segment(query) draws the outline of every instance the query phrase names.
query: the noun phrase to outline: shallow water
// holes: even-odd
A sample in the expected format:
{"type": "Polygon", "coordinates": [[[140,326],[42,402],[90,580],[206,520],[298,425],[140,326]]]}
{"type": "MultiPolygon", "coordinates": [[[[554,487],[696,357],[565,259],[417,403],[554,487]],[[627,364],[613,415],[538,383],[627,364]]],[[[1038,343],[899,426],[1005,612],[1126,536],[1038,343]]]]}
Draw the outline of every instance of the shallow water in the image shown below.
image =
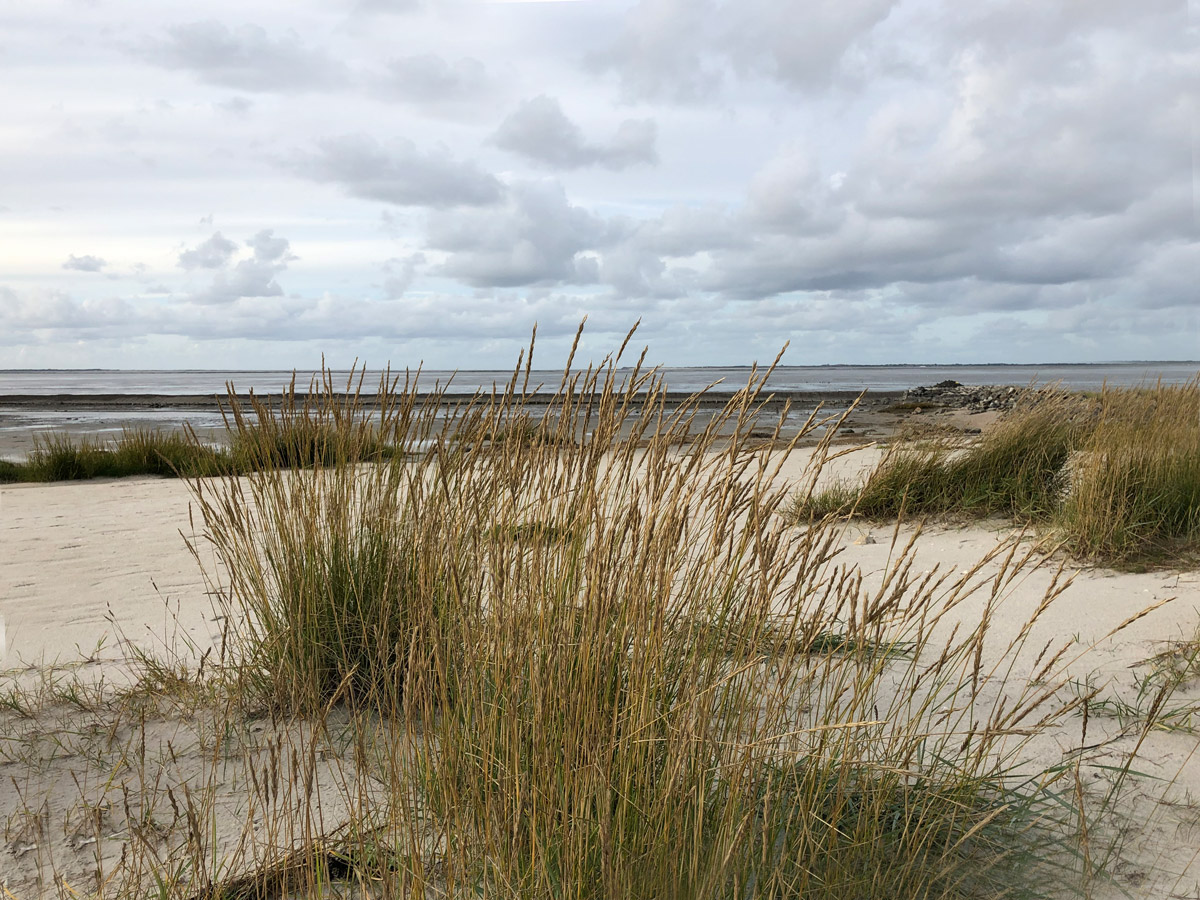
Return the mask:
{"type": "MultiPolygon", "coordinates": [[[[1113,386],[1130,386],[1160,378],[1168,382],[1183,382],[1200,374],[1200,361],[1082,364],[917,366],[780,366],[770,376],[768,388],[781,391],[819,391],[902,390],[950,379],[966,384],[1040,384],[1058,382],[1071,389],[1094,390],[1106,383],[1113,386]]],[[[104,394],[223,395],[229,383],[239,391],[278,392],[292,381],[292,371],[170,370],[0,370],[0,395],[104,394]]],[[[747,384],[752,368],[744,367],[674,367],[661,370],[671,391],[694,392],[717,383],[724,389],[734,390],[747,384]]],[[[424,391],[447,385],[450,393],[467,394],[507,383],[512,371],[423,371],[417,385],[424,391]]],[[[557,387],[562,373],[557,371],[540,370],[531,374],[530,385],[557,387]]],[[[313,373],[296,372],[297,387],[308,387],[313,373]]],[[[346,385],[349,372],[334,372],[334,385],[340,389],[346,385]]],[[[363,382],[365,390],[378,384],[379,372],[369,372],[363,382]]]]}
{"type": "MultiPolygon", "coordinates": [[[[154,409],[75,409],[65,410],[5,407],[4,395],[50,396],[64,394],[85,397],[106,394],[189,396],[224,395],[230,383],[239,392],[276,393],[290,385],[294,373],[281,371],[170,370],[0,370],[0,458],[21,459],[31,449],[36,436],[60,432],[93,439],[116,437],[125,428],[180,429],[186,421],[199,432],[217,436],[224,426],[219,412],[212,410],[154,409]]],[[[821,392],[900,391],[949,379],[966,384],[1007,384],[1016,385],[1058,383],[1069,389],[1096,390],[1103,386],[1131,386],[1158,380],[1174,384],[1198,377],[1200,362],[1139,362],[1094,364],[934,366],[782,366],[773,371],[766,389],[781,392],[821,392]]],[[[719,393],[747,385],[753,369],[744,367],[680,367],[661,370],[669,390],[690,393],[715,386],[719,393]]],[[[423,371],[417,386],[424,391],[446,386],[449,394],[462,395],[508,383],[511,371],[423,371]]],[[[530,379],[531,386],[558,387],[562,373],[555,371],[534,371],[530,379]]],[[[377,371],[364,377],[363,389],[372,392],[380,375],[377,371]]],[[[333,381],[338,390],[346,386],[349,372],[334,372],[333,381]]],[[[297,387],[308,388],[311,372],[296,375],[297,387]]],[[[796,407],[792,419],[806,417],[812,408],[796,407]]]]}

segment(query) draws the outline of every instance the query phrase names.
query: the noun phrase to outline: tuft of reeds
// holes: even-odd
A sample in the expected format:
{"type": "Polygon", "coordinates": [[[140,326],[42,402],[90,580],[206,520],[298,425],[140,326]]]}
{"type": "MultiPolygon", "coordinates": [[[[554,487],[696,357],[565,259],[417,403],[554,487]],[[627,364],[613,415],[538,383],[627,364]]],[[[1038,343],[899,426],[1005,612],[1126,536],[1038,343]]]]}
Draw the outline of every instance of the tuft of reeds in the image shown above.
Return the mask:
{"type": "Polygon", "coordinates": [[[1185,384],[1125,389],[1106,389],[1097,396],[1051,392],[1031,394],[978,441],[965,445],[950,439],[898,440],[862,486],[839,483],[819,493],[797,496],[788,512],[793,520],[806,522],[822,516],[853,514],[882,519],[901,516],[1007,515],[1024,523],[1051,525],[1064,545],[1079,557],[1125,566],[1194,556],[1200,536],[1200,381],[1199,377],[1185,384]]]}
{"type": "Polygon", "coordinates": [[[1070,487],[1054,519],[1071,549],[1081,556],[1105,558],[1123,562],[1167,557],[1189,549],[1194,553],[1200,538],[1200,377],[1182,385],[1158,385],[1154,388],[1124,391],[1105,391],[1100,400],[1100,416],[1069,467],[1070,487]]]}
{"type": "Polygon", "coordinates": [[[1091,868],[1072,840],[1082,811],[1065,794],[1069,766],[1028,769],[1021,748],[1082,702],[1057,690],[1058,655],[1050,653],[1030,679],[999,679],[1023,653],[1033,620],[983,669],[990,622],[1024,561],[1007,547],[962,576],[915,575],[909,547],[896,546],[893,565],[876,590],[835,562],[839,531],[828,521],[798,532],[780,515],[789,495],[778,474],[791,448],[768,454],[750,449],[765,413],[759,376],[701,426],[695,400],[669,408],[659,374],[637,366],[619,379],[617,356],[564,378],[550,405],[530,411],[520,365],[508,386],[457,405],[447,420],[386,379],[373,400],[316,389],[308,406],[285,408],[283,430],[329,437],[298,469],[269,429],[267,409],[231,414],[232,444],[261,448],[241,476],[192,482],[220,568],[210,577],[228,624],[223,660],[242,709],[268,709],[276,719],[350,717],[356,771],[371,770],[374,787],[354,787],[353,829],[371,840],[351,852],[379,883],[450,897],[985,897],[1038,892],[1091,868]],[[968,601],[983,606],[966,628],[957,619],[968,601]],[[380,433],[397,453],[373,452],[380,433]]]}
{"type": "Polygon", "coordinates": [[[115,441],[107,442],[85,438],[77,439],[65,434],[53,434],[37,439],[33,450],[23,462],[0,461],[0,482],[43,482],[113,478],[147,475],[168,477],[183,476],[213,476],[227,470],[229,466],[226,454],[202,445],[184,434],[150,429],[126,429],[115,441]]]}

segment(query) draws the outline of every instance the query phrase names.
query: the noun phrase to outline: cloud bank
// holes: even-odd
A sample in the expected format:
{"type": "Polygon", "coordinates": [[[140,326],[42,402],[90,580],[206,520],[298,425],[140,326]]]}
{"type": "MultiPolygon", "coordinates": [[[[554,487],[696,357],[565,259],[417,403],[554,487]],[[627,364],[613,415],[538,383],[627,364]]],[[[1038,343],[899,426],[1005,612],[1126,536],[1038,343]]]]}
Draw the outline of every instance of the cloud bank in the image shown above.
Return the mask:
{"type": "Polygon", "coordinates": [[[1192,134],[1200,56],[1185,9],[1177,3],[885,0],[800,4],[785,0],[644,0],[635,2],[434,4],[395,0],[242,4],[213,0],[201,18],[155,3],[79,5],[71,18],[43,8],[1,18],[17,49],[1,63],[24,90],[11,102],[0,225],[11,252],[0,265],[0,344],[13,364],[48,365],[97,364],[288,365],[310,351],[412,364],[415,353],[442,365],[507,365],[536,320],[552,348],[586,313],[598,335],[621,335],[635,319],[664,363],[748,363],[792,339],[796,362],[1072,361],[1195,357],[1200,266],[1192,134]]]}

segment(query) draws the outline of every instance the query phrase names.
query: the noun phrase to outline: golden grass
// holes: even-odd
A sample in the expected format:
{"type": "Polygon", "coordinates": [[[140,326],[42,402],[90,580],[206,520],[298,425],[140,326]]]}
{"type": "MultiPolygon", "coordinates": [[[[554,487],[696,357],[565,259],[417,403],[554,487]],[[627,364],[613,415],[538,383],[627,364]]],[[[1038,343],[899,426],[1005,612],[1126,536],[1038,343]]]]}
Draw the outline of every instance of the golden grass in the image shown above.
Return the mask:
{"type": "Polygon", "coordinates": [[[840,484],[818,493],[795,497],[789,513],[798,523],[826,515],[851,513],[875,518],[978,515],[1005,515],[1048,526],[1071,552],[1082,558],[1126,566],[1195,559],[1200,537],[1200,377],[1183,384],[1108,390],[1092,396],[1055,392],[1031,394],[982,438],[967,445],[956,439],[899,440],[862,486],[840,484]]]}
{"type": "MultiPolygon", "coordinates": [[[[142,657],[140,685],[109,702],[88,702],[83,722],[60,734],[73,755],[95,761],[78,790],[98,837],[95,866],[62,896],[208,898],[307,896],[559,898],[964,898],[1048,895],[1087,884],[1103,863],[1102,823],[1090,822],[1074,756],[1034,765],[1029,742],[1066,724],[1090,699],[1072,692],[1065,676],[1067,646],[1026,647],[1037,620],[1064,586],[1056,580],[1016,635],[995,649],[992,626],[1033,558],[1005,544],[964,574],[917,573],[911,545],[897,545],[879,588],[838,561],[839,528],[828,518],[798,530],[782,515],[790,496],[778,476],[789,451],[751,452],[751,433],[765,418],[758,375],[712,419],[699,420],[696,400],[672,408],[654,370],[617,378],[618,355],[563,380],[549,408],[529,409],[520,364],[507,388],[462,402],[445,422],[408,387],[385,379],[371,407],[324,384],[309,404],[283,407],[278,431],[318,437],[293,456],[264,408],[231,412],[231,443],[255,461],[240,474],[190,480],[202,519],[196,559],[216,554],[205,575],[227,625],[220,653],[196,666],[142,657]],[[123,835],[119,860],[99,850],[108,829],[123,835]]],[[[35,702],[10,693],[9,710],[30,723],[0,750],[34,770],[50,764],[35,702]]],[[[8,827],[15,836],[46,834],[33,801],[8,827]]]]}

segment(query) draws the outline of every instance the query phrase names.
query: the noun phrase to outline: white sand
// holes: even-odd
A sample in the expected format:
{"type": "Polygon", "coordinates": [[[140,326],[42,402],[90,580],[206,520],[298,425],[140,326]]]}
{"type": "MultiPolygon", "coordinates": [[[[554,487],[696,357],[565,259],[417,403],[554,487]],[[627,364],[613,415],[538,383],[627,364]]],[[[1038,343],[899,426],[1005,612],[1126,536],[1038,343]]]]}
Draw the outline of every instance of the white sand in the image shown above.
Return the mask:
{"type": "MultiPolygon", "coordinates": [[[[201,650],[213,644],[219,629],[199,571],[182,535],[192,533],[187,485],[173,480],[134,479],[118,481],[0,487],[0,609],[7,643],[0,655],[0,670],[93,658],[98,666],[122,658],[121,638],[156,649],[183,636],[201,650]]],[[[1040,621],[1029,646],[1075,641],[1080,650],[1095,645],[1073,673],[1131,699],[1139,664],[1174,640],[1194,638],[1200,619],[1200,573],[1171,571],[1134,574],[1087,569],[1072,571],[1074,581],[1040,621]],[[1162,601],[1170,601],[1109,640],[1104,637],[1132,614],[1162,601]]],[[[1200,806],[1200,761],[1195,734],[1160,732],[1146,740],[1139,769],[1167,780],[1140,784],[1131,802],[1130,815],[1153,818],[1131,839],[1116,873],[1119,885],[1136,897],[1200,897],[1200,806]],[[1155,803],[1165,789],[1174,806],[1155,803]]],[[[11,883],[31,890],[37,838],[13,824],[39,789],[50,796],[70,782],[71,753],[32,782],[19,759],[0,760],[0,825],[6,828],[0,852],[0,883],[11,872],[11,883]]],[[[1012,532],[1006,524],[996,523],[959,528],[930,528],[919,538],[917,568],[964,572],[1012,532]]],[[[852,523],[844,532],[842,561],[860,569],[869,585],[880,578],[893,551],[891,530],[852,523]]],[[[1041,599],[1058,565],[1052,558],[1021,575],[994,627],[998,647],[1023,622],[1041,599]]],[[[53,865],[85,871],[100,849],[62,827],[53,865]]],[[[878,451],[866,451],[838,460],[836,470],[853,474],[872,464],[878,451]]],[[[165,722],[155,726],[185,745],[195,723],[165,722]]],[[[1111,745],[1095,763],[1115,762],[1133,747],[1128,740],[1111,745]]],[[[1078,744],[1078,735],[1051,735],[1048,752],[1078,744]]],[[[784,476],[799,482],[805,467],[802,453],[789,463],[784,476]]],[[[1032,663],[1032,652],[1014,669],[1014,678],[1025,677],[1032,663]]],[[[1180,700],[1200,701],[1194,684],[1184,690],[1180,700]]],[[[980,608],[967,603],[960,612],[967,622],[980,608]]],[[[203,752],[180,759],[202,767],[203,752]]],[[[0,690],[17,676],[0,676],[0,690]]],[[[111,866],[118,843],[104,857],[111,866]]],[[[230,791],[247,789],[231,782],[230,791]]],[[[901,544],[912,530],[900,533],[901,544]]]]}
{"type": "Polygon", "coordinates": [[[205,647],[211,643],[211,605],[205,595],[198,567],[180,533],[191,534],[188,487],[182,481],[140,478],[72,483],[0,485],[0,615],[5,623],[6,647],[0,649],[0,670],[27,664],[91,658],[111,659],[124,655],[117,646],[123,635],[145,646],[153,646],[174,630],[174,611],[188,636],[205,647]]]}

